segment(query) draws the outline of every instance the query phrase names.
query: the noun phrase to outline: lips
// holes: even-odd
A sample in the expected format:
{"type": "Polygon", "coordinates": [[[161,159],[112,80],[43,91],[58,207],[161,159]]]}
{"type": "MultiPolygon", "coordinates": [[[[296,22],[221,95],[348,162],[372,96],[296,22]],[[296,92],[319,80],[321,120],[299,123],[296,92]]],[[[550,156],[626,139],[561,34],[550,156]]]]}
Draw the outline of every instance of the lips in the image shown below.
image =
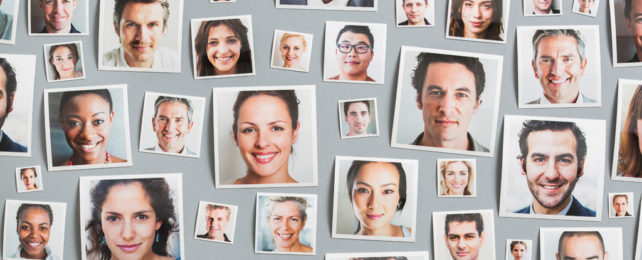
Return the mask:
{"type": "Polygon", "coordinates": [[[222,62],[228,62],[232,60],[233,60],[234,56],[232,55],[230,56],[223,56],[215,57],[215,60],[222,62]]]}
{"type": "Polygon", "coordinates": [[[456,252],[457,256],[462,257],[464,257],[468,255],[469,253],[470,252],[462,251],[458,251],[456,252]]]}
{"type": "Polygon", "coordinates": [[[37,248],[41,246],[42,244],[42,242],[30,242],[26,243],[27,246],[33,248],[37,248]]]}
{"type": "Polygon", "coordinates": [[[277,237],[282,240],[284,241],[288,241],[292,237],[292,233],[289,234],[285,234],[277,232],[277,237]]]}
{"type": "Polygon", "coordinates": [[[343,63],[346,63],[344,64],[354,65],[358,65],[361,63],[357,61],[347,61],[343,63]]]}
{"type": "Polygon", "coordinates": [[[261,164],[265,164],[269,163],[275,158],[278,153],[279,152],[272,152],[268,153],[252,153],[252,154],[257,162],[261,164]]]}
{"type": "Polygon", "coordinates": [[[570,80],[570,78],[548,78],[549,82],[553,83],[554,84],[560,84],[566,82],[570,80]]]}
{"type": "Polygon", "coordinates": [[[484,23],[480,21],[471,21],[468,23],[470,23],[472,27],[477,28],[483,27],[482,26],[484,23]]]}
{"type": "Polygon", "coordinates": [[[385,215],[383,214],[370,214],[366,213],[367,218],[373,220],[377,220],[383,217],[385,215]]]}
{"type": "Polygon", "coordinates": [[[79,144],[79,146],[80,148],[83,153],[93,153],[98,145],[98,144],[102,142],[103,141],[100,141],[95,143],[79,144]]]}
{"type": "Polygon", "coordinates": [[[138,249],[142,244],[143,243],[137,243],[139,244],[125,245],[118,245],[118,248],[125,252],[132,252],[138,249]]]}
{"type": "Polygon", "coordinates": [[[435,120],[435,122],[436,124],[444,126],[444,127],[455,126],[459,125],[458,121],[454,120],[443,119],[439,120],[435,120]]]}

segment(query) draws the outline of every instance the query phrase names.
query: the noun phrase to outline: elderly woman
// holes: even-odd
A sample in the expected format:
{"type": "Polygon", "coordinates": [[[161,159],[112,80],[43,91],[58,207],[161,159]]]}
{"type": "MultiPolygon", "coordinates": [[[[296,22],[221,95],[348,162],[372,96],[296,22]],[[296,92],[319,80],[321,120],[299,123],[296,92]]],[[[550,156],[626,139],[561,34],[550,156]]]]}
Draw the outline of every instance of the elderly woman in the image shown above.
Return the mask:
{"type": "Polygon", "coordinates": [[[17,226],[17,231],[20,243],[15,253],[10,258],[31,259],[39,259],[54,260],[61,259],[57,256],[53,255],[52,251],[48,244],[50,236],[51,226],[53,222],[53,212],[51,206],[44,204],[36,204],[24,203],[19,206],[16,216],[17,226]]]}
{"type": "Polygon", "coordinates": [[[448,36],[461,37],[475,39],[482,39],[498,41],[502,41],[503,26],[502,23],[502,0],[451,0],[450,21],[448,36]]]}
{"type": "Polygon", "coordinates": [[[441,175],[440,186],[441,191],[440,196],[456,196],[473,195],[470,187],[473,183],[474,179],[474,170],[471,162],[462,160],[454,161],[445,161],[441,162],[439,167],[441,175]]]}
{"type": "Polygon", "coordinates": [[[307,219],[307,215],[306,210],[309,204],[304,197],[282,196],[276,196],[267,198],[264,206],[267,223],[271,233],[274,244],[274,251],[279,252],[294,253],[298,252],[303,253],[309,253],[313,252],[313,248],[300,242],[300,235],[305,226],[307,219]]]}
{"type": "Polygon", "coordinates": [[[638,178],[642,177],[642,143],[640,137],[642,134],[642,85],[639,85],[636,89],[631,99],[627,115],[621,133],[620,140],[618,166],[618,175],[625,177],[633,177],[638,178]]]}
{"type": "Polygon", "coordinates": [[[194,47],[196,54],[196,72],[198,77],[243,74],[253,73],[252,62],[252,57],[248,35],[248,28],[242,23],[240,19],[225,19],[223,20],[217,20],[203,21],[200,26],[194,41],[194,47]]]}

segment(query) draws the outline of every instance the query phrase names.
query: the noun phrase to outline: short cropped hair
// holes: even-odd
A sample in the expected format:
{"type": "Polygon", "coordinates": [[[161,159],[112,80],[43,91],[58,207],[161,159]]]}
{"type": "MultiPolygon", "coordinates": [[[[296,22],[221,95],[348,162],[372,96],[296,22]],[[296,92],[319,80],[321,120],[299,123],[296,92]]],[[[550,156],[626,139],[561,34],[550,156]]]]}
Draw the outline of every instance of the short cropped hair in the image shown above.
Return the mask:
{"type": "Polygon", "coordinates": [[[338,45],[339,44],[339,40],[342,34],[346,32],[351,32],[357,34],[363,34],[367,36],[369,40],[370,44],[370,50],[372,51],[374,47],[374,37],[370,30],[368,26],[362,25],[345,25],[339,32],[336,39],[336,44],[338,45]]]}
{"type": "Polygon", "coordinates": [[[143,4],[159,3],[164,10],[163,29],[167,28],[167,22],[170,14],[169,5],[169,0],[115,0],[115,4],[113,16],[113,20],[115,25],[120,29],[120,21],[122,17],[125,7],[129,3],[145,3],[143,4]]]}
{"type": "Polygon", "coordinates": [[[355,101],[350,101],[344,102],[343,109],[344,107],[344,113],[347,118],[348,114],[348,110],[350,105],[354,103],[362,103],[366,105],[368,113],[370,113],[370,108],[369,101],[367,100],[359,100],[355,101]]]}
{"type": "Polygon", "coordinates": [[[534,55],[532,60],[536,60],[538,55],[538,47],[539,43],[543,38],[550,37],[556,37],[563,36],[572,37],[576,40],[577,44],[577,50],[581,60],[584,61],[586,57],[585,54],[585,44],[583,36],[579,30],[571,29],[549,29],[545,30],[537,30],[533,36],[532,41],[534,55]]]}
{"type": "Polygon", "coordinates": [[[206,206],[206,210],[209,215],[209,212],[215,210],[219,209],[226,210],[227,212],[227,219],[229,220],[231,213],[231,211],[229,207],[227,206],[218,205],[214,204],[207,204],[206,206]]]}
{"type": "Polygon", "coordinates": [[[562,255],[563,257],[562,251],[562,247],[564,239],[575,236],[579,237],[588,236],[593,236],[597,237],[600,243],[601,249],[603,254],[606,252],[605,249],[603,237],[601,235],[598,231],[564,231],[561,235],[559,239],[558,246],[558,254],[561,260],[562,255]]]}
{"type": "Polygon", "coordinates": [[[632,0],[625,0],[625,4],[624,13],[625,17],[630,20],[630,15],[632,7],[632,0]]]}
{"type": "MultiPolygon", "coordinates": [[[[528,120],[523,123],[523,127],[519,133],[519,144],[521,153],[517,158],[524,160],[522,164],[522,169],[526,172],[526,158],[528,155],[529,151],[527,139],[531,132],[542,131],[548,130],[553,131],[558,131],[571,130],[576,140],[577,145],[576,148],[576,153],[578,157],[578,162],[584,161],[587,151],[586,137],[580,128],[573,122],[552,121],[534,120],[528,120]]],[[[583,165],[579,162],[578,167],[578,174],[582,169],[583,165]]]]}
{"type": "Polygon", "coordinates": [[[191,103],[190,99],[180,97],[164,96],[159,96],[155,101],[155,110],[154,117],[156,117],[158,113],[159,106],[163,103],[168,102],[172,102],[184,104],[187,108],[187,110],[188,122],[192,122],[193,109],[191,103]]]}
{"type": "MultiPolygon", "coordinates": [[[[7,97],[9,97],[15,93],[17,86],[16,73],[15,71],[9,62],[4,58],[0,58],[0,65],[4,71],[5,73],[6,78],[6,82],[5,89],[7,97]]],[[[8,109],[12,104],[12,102],[7,102],[6,108],[8,109]]]]}
{"type": "Polygon", "coordinates": [[[445,232],[446,236],[448,234],[450,229],[449,224],[452,222],[475,222],[477,231],[480,236],[484,230],[484,225],[482,215],[479,213],[468,213],[466,214],[450,214],[446,215],[445,224],[445,232]]]}

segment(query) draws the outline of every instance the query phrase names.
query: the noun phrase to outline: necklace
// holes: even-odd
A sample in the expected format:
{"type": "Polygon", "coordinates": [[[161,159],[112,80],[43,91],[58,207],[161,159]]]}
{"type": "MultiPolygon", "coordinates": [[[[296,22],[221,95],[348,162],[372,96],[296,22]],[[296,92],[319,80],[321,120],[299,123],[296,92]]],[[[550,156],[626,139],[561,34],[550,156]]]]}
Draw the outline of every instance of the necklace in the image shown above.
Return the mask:
{"type": "MultiPolygon", "coordinates": [[[[106,151],[105,150],[106,158],[104,163],[107,164],[108,164],[112,161],[110,161],[110,156],[108,152],[106,151]]],[[[71,159],[70,157],[68,164],[68,166],[72,166],[73,164],[71,159]]]]}

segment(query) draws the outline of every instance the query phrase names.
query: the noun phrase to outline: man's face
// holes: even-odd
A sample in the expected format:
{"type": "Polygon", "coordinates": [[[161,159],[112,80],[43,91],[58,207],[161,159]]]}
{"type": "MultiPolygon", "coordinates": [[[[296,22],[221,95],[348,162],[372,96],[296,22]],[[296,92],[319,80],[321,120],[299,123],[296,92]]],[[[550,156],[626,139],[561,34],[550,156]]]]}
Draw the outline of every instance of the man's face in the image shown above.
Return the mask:
{"type": "Polygon", "coordinates": [[[476,260],[478,257],[480,248],[482,247],[484,238],[484,232],[482,232],[480,236],[476,228],[476,222],[472,221],[468,222],[460,222],[454,221],[449,223],[449,233],[444,235],[444,237],[447,246],[453,259],[456,260],[476,260]]]}
{"type": "Polygon", "coordinates": [[[535,9],[535,12],[542,13],[548,13],[551,9],[552,0],[533,0],[533,4],[535,9]]]}
{"type": "Polygon", "coordinates": [[[9,95],[6,90],[7,78],[4,69],[0,66],[0,129],[1,129],[9,112],[11,112],[13,108],[12,107],[14,96],[15,93],[9,95]]]}
{"type": "Polygon", "coordinates": [[[594,235],[584,235],[582,236],[574,236],[566,237],[562,243],[560,253],[556,253],[557,260],[608,260],[608,252],[602,252],[602,245],[598,237],[594,235]]]}
{"type": "Polygon", "coordinates": [[[193,123],[188,117],[188,109],[186,105],[179,102],[163,102],[158,106],[158,110],[152,122],[154,131],[157,137],[159,147],[165,152],[170,152],[179,153],[184,149],[185,141],[185,136],[190,133],[193,123]]]}
{"type": "Polygon", "coordinates": [[[594,3],[594,0],[579,0],[580,9],[579,7],[580,12],[588,13],[589,9],[590,10],[594,3]]]}
{"type": "Polygon", "coordinates": [[[628,31],[633,35],[634,42],[638,53],[642,53],[642,0],[632,0],[631,5],[631,10],[629,18],[625,19],[628,31]]]}
{"type": "Polygon", "coordinates": [[[426,0],[404,0],[403,3],[403,8],[407,18],[410,25],[424,25],[424,16],[427,9],[428,4],[427,4],[426,0]]]}
{"type": "Polygon", "coordinates": [[[587,63],[587,59],[581,60],[578,52],[576,39],[571,36],[552,36],[541,39],[537,47],[537,56],[532,64],[536,78],[540,81],[545,96],[553,103],[558,103],[557,99],[564,103],[572,103],[579,93],[579,79],[583,74],[587,63]]]}
{"type": "Polygon", "coordinates": [[[425,134],[429,134],[432,139],[438,139],[445,142],[458,140],[462,138],[467,138],[467,131],[472,117],[477,111],[480,104],[476,97],[475,78],[474,74],[463,65],[458,63],[448,63],[438,62],[429,64],[427,69],[422,92],[417,94],[422,98],[418,98],[417,107],[423,111],[424,129],[425,134]]]}
{"type": "Polygon", "coordinates": [[[342,74],[353,76],[363,76],[367,75],[367,69],[372,59],[374,54],[371,48],[371,44],[367,35],[363,34],[346,31],[340,37],[338,43],[340,45],[353,45],[349,51],[345,53],[340,51],[339,46],[335,51],[338,64],[342,74]],[[359,49],[359,44],[367,47],[363,53],[357,53],[357,49],[359,49]]]}
{"type": "Polygon", "coordinates": [[[40,9],[42,10],[45,21],[45,25],[48,33],[69,33],[71,30],[71,23],[74,11],[77,4],[77,0],[40,0],[39,5],[40,9]]]}
{"type": "Polygon", "coordinates": [[[124,51],[125,60],[132,67],[149,67],[153,64],[154,54],[161,43],[161,39],[163,35],[165,26],[164,23],[164,17],[165,11],[159,2],[148,3],[130,2],[125,5],[119,26],[114,24],[116,32],[120,39],[120,44],[124,51]]]}
{"type": "Polygon", "coordinates": [[[367,133],[368,126],[370,122],[370,115],[368,110],[368,106],[362,102],[351,103],[348,107],[347,116],[343,117],[349,126],[349,131],[348,135],[366,135],[367,133]]]}
{"type": "Polygon", "coordinates": [[[216,237],[222,238],[224,234],[225,229],[229,221],[228,214],[229,212],[225,209],[221,208],[217,208],[209,211],[207,217],[207,222],[208,238],[213,239],[216,237]]]}
{"type": "Polygon", "coordinates": [[[576,153],[577,149],[577,142],[575,137],[570,129],[559,131],[544,130],[531,132],[527,138],[528,154],[520,162],[525,165],[525,171],[521,174],[526,175],[528,186],[535,200],[535,202],[548,209],[560,209],[569,198],[579,178],[584,173],[577,168],[583,168],[583,161],[579,161],[576,153]]]}
{"type": "Polygon", "coordinates": [[[614,199],[613,206],[616,212],[617,216],[625,216],[628,205],[627,197],[619,196],[614,199]]]}

